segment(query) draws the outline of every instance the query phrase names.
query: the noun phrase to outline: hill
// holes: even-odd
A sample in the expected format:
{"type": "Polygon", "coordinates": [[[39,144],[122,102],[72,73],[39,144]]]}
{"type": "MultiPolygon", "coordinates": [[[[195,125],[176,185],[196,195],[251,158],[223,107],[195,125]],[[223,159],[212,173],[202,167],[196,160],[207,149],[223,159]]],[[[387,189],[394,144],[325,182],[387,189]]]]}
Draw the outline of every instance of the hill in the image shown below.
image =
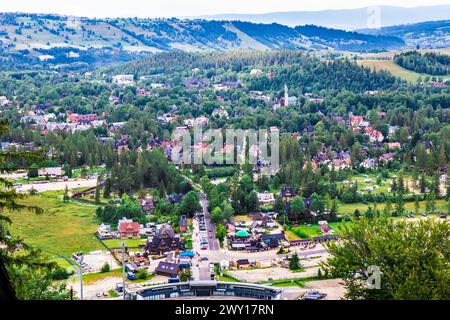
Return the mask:
{"type": "Polygon", "coordinates": [[[423,22],[431,19],[436,20],[441,20],[450,19],[450,5],[441,5],[439,6],[423,6],[411,8],[388,6],[369,7],[353,9],[310,11],[275,12],[259,14],[225,14],[205,16],[200,16],[199,18],[210,20],[237,20],[258,23],[263,23],[268,24],[273,23],[277,23],[290,26],[296,26],[300,24],[313,24],[328,27],[351,30],[367,28],[368,17],[374,14],[375,10],[379,10],[381,16],[380,23],[382,27],[402,24],[423,22]]]}
{"type": "Polygon", "coordinates": [[[106,59],[113,54],[124,53],[120,61],[131,59],[139,52],[155,52],[179,50],[186,51],[203,51],[250,50],[325,49],[355,51],[378,51],[401,48],[404,44],[403,40],[397,37],[362,34],[314,26],[291,27],[279,24],[260,24],[238,21],[222,21],[166,19],[150,19],[128,18],[100,19],[83,18],[54,15],[14,13],[2,13],[0,17],[0,48],[3,58],[8,57],[7,61],[18,59],[15,54],[19,53],[23,63],[32,61],[62,64],[81,62],[89,64],[102,62],[102,56],[106,55],[106,59]],[[55,52],[55,48],[67,48],[59,49],[55,52]]]}
{"type": "Polygon", "coordinates": [[[431,21],[419,23],[385,27],[377,30],[367,29],[358,30],[358,32],[366,34],[388,36],[399,37],[404,40],[408,47],[413,48],[420,48],[424,49],[437,48],[448,48],[450,45],[450,20],[443,20],[439,21],[431,21]]]}

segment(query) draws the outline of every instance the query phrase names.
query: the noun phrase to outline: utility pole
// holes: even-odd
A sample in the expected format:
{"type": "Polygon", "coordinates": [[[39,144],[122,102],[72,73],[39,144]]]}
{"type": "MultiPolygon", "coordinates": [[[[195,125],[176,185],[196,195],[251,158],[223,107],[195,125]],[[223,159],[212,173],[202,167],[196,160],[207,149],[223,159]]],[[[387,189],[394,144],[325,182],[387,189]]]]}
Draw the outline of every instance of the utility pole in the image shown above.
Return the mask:
{"type": "Polygon", "coordinates": [[[126,296],[125,281],[125,241],[123,241],[122,243],[121,241],[122,249],[122,272],[123,290],[123,297],[124,301],[126,299],[125,294],[126,296]]]}
{"type": "Polygon", "coordinates": [[[82,265],[84,257],[82,254],[81,257],[79,261],[79,265],[80,281],[80,300],[83,300],[83,286],[82,269],[82,265]]]}

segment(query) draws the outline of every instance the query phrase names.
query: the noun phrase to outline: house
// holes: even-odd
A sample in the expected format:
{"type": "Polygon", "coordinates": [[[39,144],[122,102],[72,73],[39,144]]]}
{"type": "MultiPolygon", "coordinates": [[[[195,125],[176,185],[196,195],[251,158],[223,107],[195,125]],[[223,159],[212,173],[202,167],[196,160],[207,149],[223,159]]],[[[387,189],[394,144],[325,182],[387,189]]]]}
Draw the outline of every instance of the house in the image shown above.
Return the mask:
{"type": "Polygon", "coordinates": [[[225,109],[221,108],[217,108],[213,110],[212,115],[213,117],[222,118],[228,119],[229,115],[227,111],[225,109]]]}
{"type": "Polygon", "coordinates": [[[351,116],[350,121],[350,125],[354,127],[357,127],[361,125],[364,121],[364,120],[363,116],[351,116]]]}
{"type": "Polygon", "coordinates": [[[280,233],[278,234],[264,234],[261,236],[261,240],[264,244],[270,248],[277,248],[280,244],[281,241],[285,241],[285,237],[284,234],[280,233]]]}
{"type": "Polygon", "coordinates": [[[180,268],[179,264],[161,261],[156,268],[155,271],[156,274],[169,277],[175,277],[179,274],[180,270],[180,268]]]}
{"type": "Polygon", "coordinates": [[[168,225],[162,225],[154,236],[149,238],[146,245],[146,251],[151,254],[156,255],[171,251],[182,249],[184,248],[181,242],[179,235],[175,234],[174,230],[168,225]]]}
{"type": "Polygon", "coordinates": [[[138,200],[140,201],[141,208],[143,212],[147,215],[151,214],[155,208],[152,197],[148,196],[146,198],[138,200]]]}
{"type": "Polygon", "coordinates": [[[241,268],[247,268],[251,266],[251,265],[248,259],[240,259],[236,261],[236,265],[238,269],[241,268]]]}
{"type": "Polygon", "coordinates": [[[5,107],[9,105],[9,101],[6,96],[0,96],[0,107],[5,107]]]}
{"type": "Polygon", "coordinates": [[[179,226],[180,230],[180,232],[186,232],[187,230],[187,219],[185,215],[182,215],[180,218],[179,226]]]}
{"type": "Polygon", "coordinates": [[[133,75],[115,75],[117,76],[113,76],[112,81],[115,84],[122,86],[130,86],[135,84],[133,75]]]}
{"type": "Polygon", "coordinates": [[[84,124],[88,124],[94,121],[97,121],[98,119],[98,115],[96,114],[81,114],[73,113],[68,116],[67,120],[71,123],[84,124]]]}
{"type": "Polygon", "coordinates": [[[69,58],[75,59],[80,57],[80,54],[72,51],[71,51],[67,53],[66,52],[66,57],[69,58]]]}
{"type": "Polygon", "coordinates": [[[253,69],[250,71],[250,75],[260,75],[264,72],[260,69],[253,69]]]}
{"type": "Polygon", "coordinates": [[[392,143],[388,143],[388,149],[391,150],[399,149],[401,148],[401,144],[398,142],[390,142],[392,143]]]}
{"type": "Polygon", "coordinates": [[[369,159],[365,159],[360,165],[362,167],[369,169],[377,167],[376,159],[372,158],[367,158],[369,159]]]}
{"type": "Polygon", "coordinates": [[[376,130],[372,130],[369,134],[369,138],[371,142],[382,142],[384,140],[384,136],[383,135],[380,131],[376,130]]]}
{"type": "Polygon", "coordinates": [[[276,225],[275,221],[271,218],[270,217],[265,215],[263,217],[261,221],[261,226],[267,229],[273,229],[276,225]]]}
{"type": "Polygon", "coordinates": [[[396,154],[392,153],[384,153],[386,154],[382,154],[379,158],[379,161],[382,162],[386,163],[392,161],[394,159],[394,155],[396,154]]]}
{"type": "Polygon", "coordinates": [[[55,178],[62,177],[63,175],[62,168],[60,167],[50,167],[48,168],[44,168],[38,169],[38,176],[41,177],[46,177],[55,178]]]}
{"type": "Polygon", "coordinates": [[[131,220],[125,218],[125,219],[119,221],[118,225],[118,229],[120,238],[125,238],[123,239],[132,238],[140,238],[140,227],[138,222],[134,222],[131,220]]]}
{"type": "Polygon", "coordinates": [[[296,193],[295,188],[287,186],[288,187],[282,187],[281,191],[281,195],[284,201],[289,203],[292,199],[293,198],[297,195],[297,191],[296,193]]]}
{"type": "Polygon", "coordinates": [[[97,232],[99,237],[101,240],[110,239],[112,238],[111,229],[110,225],[106,225],[102,223],[98,228],[97,232]]]}
{"type": "Polygon", "coordinates": [[[269,205],[273,205],[275,201],[275,199],[273,193],[268,193],[270,192],[266,191],[262,193],[257,193],[258,200],[260,205],[266,206],[269,205]]]}
{"type": "Polygon", "coordinates": [[[201,78],[195,78],[191,79],[187,79],[183,81],[183,85],[187,88],[191,89],[196,88],[202,89],[208,86],[209,82],[207,79],[201,78]]]}

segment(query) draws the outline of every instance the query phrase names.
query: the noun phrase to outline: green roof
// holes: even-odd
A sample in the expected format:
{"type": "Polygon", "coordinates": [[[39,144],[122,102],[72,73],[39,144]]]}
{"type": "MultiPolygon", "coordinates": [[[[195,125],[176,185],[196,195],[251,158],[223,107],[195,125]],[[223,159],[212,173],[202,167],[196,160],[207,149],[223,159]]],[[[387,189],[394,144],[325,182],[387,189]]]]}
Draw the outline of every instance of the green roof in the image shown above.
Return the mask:
{"type": "Polygon", "coordinates": [[[236,235],[238,237],[248,237],[250,235],[247,231],[243,230],[241,230],[237,232],[236,235]]]}

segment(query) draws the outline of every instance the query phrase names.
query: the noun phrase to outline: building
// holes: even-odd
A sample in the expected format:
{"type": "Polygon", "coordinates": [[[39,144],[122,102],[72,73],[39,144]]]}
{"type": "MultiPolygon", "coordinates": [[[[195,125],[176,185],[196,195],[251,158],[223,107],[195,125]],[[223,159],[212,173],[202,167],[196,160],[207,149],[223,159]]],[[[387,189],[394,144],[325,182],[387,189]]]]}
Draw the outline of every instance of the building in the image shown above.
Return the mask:
{"type": "Polygon", "coordinates": [[[243,268],[247,268],[251,266],[251,265],[248,259],[240,259],[236,261],[236,265],[238,269],[243,268]]]}
{"type": "Polygon", "coordinates": [[[262,193],[257,193],[258,200],[260,205],[266,206],[269,205],[273,205],[275,201],[275,199],[273,193],[270,193],[266,191],[262,193]]]}
{"type": "Polygon", "coordinates": [[[148,196],[146,198],[142,199],[139,200],[141,207],[142,211],[147,215],[151,214],[155,208],[152,197],[148,196]]]}
{"type": "Polygon", "coordinates": [[[127,290],[133,299],[140,300],[157,300],[169,298],[188,297],[204,297],[208,296],[215,297],[236,297],[266,300],[279,300],[282,298],[283,290],[279,288],[250,283],[224,282],[213,280],[205,280],[203,281],[194,281],[166,284],[138,288],[134,290],[127,290]]]}
{"type": "Polygon", "coordinates": [[[177,277],[180,271],[180,267],[179,264],[161,261],[156,268],[155,271],[156,274],[169,277],[177,277]]]}
{"type": "Polygon", "coordinates": [[[297,194],[298,193],[294,190],[296,189],[292,187],[287,186],[289,187],[282,187],[281,191],[281,195],[284,201],[289,203],[297,194]]]}
{"type": "Polygon", "coordinates": [[[81,114],[73,113],[69,115],[67,119],[69,123],[86,124],[90,124],[91,122],[98,121],[98,115],[96,114],[81,114]]]}
{"type": "Polygon", "coordinates": [[[97,232],[99,237],[101,240],[110,239],[112,238],[111,228],[110,225],[106,225],[102,223],[98,228],[97,232]]]}
{"type": "Polygon", "coordinates": [[[180,230],[180,232],[187,232],[187,227],[188,229],[187,223],[187,219],[185,215],[182,215],[180,218],[179,226],[180,230]]]}
{"type": "Polygon", "coordinates": [[[140,227],[138,222],[134,222],[131,220],[124,218],[124,219],[119,221],[118,226],[119,237],[124,239],[131,238],[140,238],[140,227]]]}
{"type": "Polygon", "coordinates": [[[63,172],[61,167],[50,167],[48,168],[44,168],[38,169],[38,176],[41,177],[45,177],[56,178],[61,177],[63,176],[63,172]]]}
{"type": "Polygon", "coordinates": [[[150,254],[155,255],[159,255],[171,251],[179,250],[184,249],[184,245],[181,242],[179,235],[175,234],[174,230],[168,225],[164,223],[160,228],[155,235],[149,238],[146,245],[146,251],[150,254]]]}
{"type": "Polygon", "coordinates": [[[5,107],[9,105],[9,101],[6,96],[0,96],[0,107],[5,107]]]}
{"type": "Polygon", "coordinates": [[[133,75],[115,75],[117,76],[113,76],[112,81],[114,83],[121,86],[130,86],[135,84],[133,75]]]}

